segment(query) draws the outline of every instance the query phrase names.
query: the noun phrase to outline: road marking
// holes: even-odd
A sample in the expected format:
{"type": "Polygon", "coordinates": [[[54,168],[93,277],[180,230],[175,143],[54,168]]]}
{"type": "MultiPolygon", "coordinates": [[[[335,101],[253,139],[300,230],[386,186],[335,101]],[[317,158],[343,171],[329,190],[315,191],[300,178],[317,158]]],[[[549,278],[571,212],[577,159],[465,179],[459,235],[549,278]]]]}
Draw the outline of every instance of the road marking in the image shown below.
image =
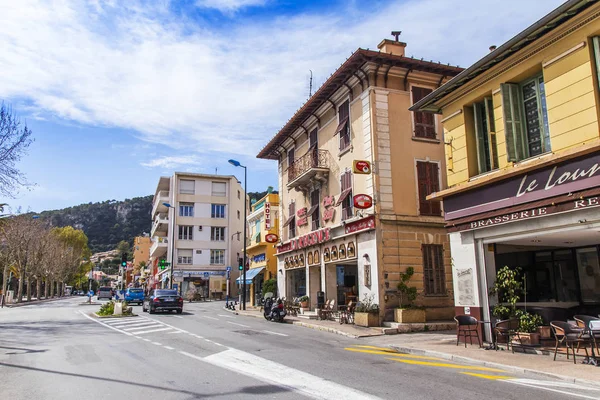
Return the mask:
{"type": "Polygon", "coordinates": [[[201,318],[205,318],[213,320],[217,320],[217,321],[220,319],[208,316],[200,316],[201,318]]]}
{"type": "MultiPolygon", "coordinates": [[[[588,399],[593,399],[597,400],[599,396],[588,396],[583,394],[579,394],[565,391],[551,388],[522,382],[518,379],[511,379],[502,381],[505,382],[528,387],[540,389],[576,397],[588,399]]],[[[586,387],[579,387],[578,385],[577,389],[583,389],[586,387]]],[[[592,389],[585,389],[588,390],[594,390],[592,389]]]]}
{"type": "Polygon", "coordinates": [[[142,340],[149,342],[152,340],[145,338],[142,340]]]}
{"type": "Polygon", "coordinates": [[[140,326],[126,329],[122,329],[125,331],[135,333],[134,331],[142,330],[150,328],[162,327],[164,325],[153,323],[149,323],[151,324],[147,324],[144,326],[140,326]]]}
{"type": "Polygon", "coordinates": [[[147,323],[152,321],[144,320],[146,321],[141,321],[137,320],[139,321],[134,321],[126,323],[123,323],[111,324],[111,326],[119,328],[124,327],[147,323]]]}
{"type": "Polygon", "coordinates": [[[340,398],[346,400],[375,400],[379,398],[334,382],[310,374],[242,351],[231,349],[202,358],[185,352],[179,352],[189,357],[251,377],[270,384],[289,389],[315,399],[331,399],[340,398]]]}
{"type": "Polygon", "coordinates": [[[187,332],[179,330],[179,331],[168,332],[168,334],[174,334],[187,333],[187,332]]]}
{"type": "Polygon", "coordinates": [[[236,318],[230,315],[228,315],[218,314],[218,316],[229,318],[236,318]]]}
{"type": "Polygon", "coordinates": [[[463,374],[480,378],[491,380],[501,380],[512,379],[512,377],[508,376],[494,375],[490,375],[477,373],[469,372],[461,372],[461,374],[463,374]]]}
{"type": "Polygon", "coordinates": [[[263,330],[263,332],[273,335],[277,335],[287,337],[290,335],[275,332],[266,330],[263,330]]]}
{"type": "MultiPolygon", "coordinates": [[[[172,328],[160,328],[162,329],[157,329],[146,331],[139,332],[135,332],[132,334],[138,335],[150,333],[169,330],[172,328]]],[[[125,333],[127,333],[126,331],[125,333]]]]}
{"type": "Polygon", "coordinates": [[[169,346],[165,346],[167,345],[163,346],[164,348],[170,350],[174,350],[174,348],[169,346]]]}
{"type": "Polygon", "coordinates": [[[154,322],[148,321],[150,322],[146,322],[137,324],[126,325],[117,327],[119,329],[121,329],[127,331],[136,329],[140,327],[147,327],[151,325],[155,325],[153,326],[161,325],[154,322]]]}
{"type": "Polygon", "coordinates": [[[158,346],[162,346],[162,344],[157,342],[153,342],[151,343],[158,346]]]}
{"type": "Polygon", "coordinates": [[[388,360],[392,360],[398,362],[415,365],[419,365],[428,366],[448,368],[455,369],[460,369],[481,371],[500,372],[505,372],[505,371],[498,369],[486,367],[465,365],[461,365],[444,363],[430,362],[414,360],[409,360],[394,358],[387,358],[388,360]]]}
{"type": "Polygon", "coordinates": [[[129,336],[132,336],[132,334],[127,332],[122,331],[102,322],[95,319],[87,315],[81,311],[79,311],[81,315],[82,315],[87,318],[108,328],[125,334],[129,336]]]}
{"type": "Polygon", "coordinates": [[[384,355],[397,357],[412,358],[416,359],[433,360],[442,360],[439,358],[427,356],[422,356],[395,352],[390,350],[386,351],[371,350],[351,348],[350,347],[343,350],[354,352],[357,352],[369,354],[384,355]]]}
{"type": "Polygon", "coordinates": [[[143,322],[148,320],[144,318],[134,318],[136,319],[129,320],[129,321],[121,319],[112,320],[108,320],[105,322],[109,324],[112,326],[120,325],[133,324],[143,322]]]}
{"type": "Polygon", "coordinates": [[[244,327],[248,327],[248,328],[251,326],[246,325],[233,322],[229,321],[226,322],[228,323],[239,326],[244,327]]]}

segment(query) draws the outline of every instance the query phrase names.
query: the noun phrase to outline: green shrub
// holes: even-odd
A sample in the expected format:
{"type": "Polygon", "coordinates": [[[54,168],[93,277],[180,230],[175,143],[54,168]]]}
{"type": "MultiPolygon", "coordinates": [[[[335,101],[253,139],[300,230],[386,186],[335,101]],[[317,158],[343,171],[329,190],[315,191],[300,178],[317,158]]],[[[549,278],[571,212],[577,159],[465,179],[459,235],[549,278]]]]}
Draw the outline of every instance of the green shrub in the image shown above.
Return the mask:
{"type": "Polygon", "coordinates": [[[113,302],[112,300],[108,302],[103,304],[97,314],[103,316],[113,315],[114,313],[114,300],[113,302]]]}
{"type": "Polygon", "coordinates": [[[413,286],[409,287],[406,283],[410,280],[414,273],[414,267],[408,267],[404,273],[400,273],[400,281],[397,286],[398,292],[400,309],[409,306],[416,299],[417,295],[417,288],[413,286]],[[405,300],[408,302],[405,304],[405,300]]]}
{"type": "Polygon", "coordinates": [[[379,312],[379,305],[373,302],[374,296],[372,293],[370,296],[365,295],[362,301],[358,302],[358,303],[355,309],[355,312],[369,313],[374,314],[378,314],[379,312]]]}
{"type": "Polygon", "coordinates": [[[519,320],[519,332],[532,333],[536,332],[538,327],[544,325],[544,321],[540,315],[530,313],[525,311],[517,310],[516,315],[519,320]]]}

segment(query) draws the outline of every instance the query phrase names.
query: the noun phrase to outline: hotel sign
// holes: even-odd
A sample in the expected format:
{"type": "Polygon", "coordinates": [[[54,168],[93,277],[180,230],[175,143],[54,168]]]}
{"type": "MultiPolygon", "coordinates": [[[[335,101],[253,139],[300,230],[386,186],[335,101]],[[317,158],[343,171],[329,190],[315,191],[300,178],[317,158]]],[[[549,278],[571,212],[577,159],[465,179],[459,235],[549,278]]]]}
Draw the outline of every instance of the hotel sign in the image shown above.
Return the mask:
{"type": "Polygon", "coordinates": [[[265,228],[266,230],[270,230],[271,228],[271,218],[270,203],[265,203],[264,207],[265,223],[265,228]]]}
{"type": "Polygon", "coordinates": [[[444,199],[445,220],[451,220],[477,214],[496,210],[560,195],[600,186],[600,152],[589,155],[525,174],[463,193],[448,197],[444,199]]]}
{"type": "Polygon", "coordinates": [[[277,253],[281,253],[289,251],[296,250],[322,243],[326,242],[331,240],[330,232],[330,228],[326,228],[316,231],[292,240],[287,243],[277,247],[277,253]]]}

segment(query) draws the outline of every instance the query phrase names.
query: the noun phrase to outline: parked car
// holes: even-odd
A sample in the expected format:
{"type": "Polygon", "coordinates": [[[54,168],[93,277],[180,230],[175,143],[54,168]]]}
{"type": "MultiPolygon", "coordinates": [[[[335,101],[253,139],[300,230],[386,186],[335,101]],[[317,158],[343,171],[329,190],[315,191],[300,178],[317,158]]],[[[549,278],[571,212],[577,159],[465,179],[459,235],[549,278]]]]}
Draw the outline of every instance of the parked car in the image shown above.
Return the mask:
{"type": "Polygon", "coordinates": [[[113,291],[111,287],[100,287],[98,290],[97,295],[97,299],[99,300],[103,298],[106,298],[110,300],[113,298],[113,291]]]}
{"type": "Polygon", "coordinates": [[[144,294],[143,289],[139,288],[128,288],[125,293],[125,301],[129,303],[136,303],[141,306],[144,300],[144,294]]]}
{"type": "Polygon", "coordinates": [[[150,293],[150,295],[145,298],[143,302],[142,308],[145,313],[147,311],[152,314],[158,311],[171,311],[175,310],[178,314],[181,314],[183,310],[183,298],[177,294],[177,290],[163,289],[156,289],[150,293]]]}

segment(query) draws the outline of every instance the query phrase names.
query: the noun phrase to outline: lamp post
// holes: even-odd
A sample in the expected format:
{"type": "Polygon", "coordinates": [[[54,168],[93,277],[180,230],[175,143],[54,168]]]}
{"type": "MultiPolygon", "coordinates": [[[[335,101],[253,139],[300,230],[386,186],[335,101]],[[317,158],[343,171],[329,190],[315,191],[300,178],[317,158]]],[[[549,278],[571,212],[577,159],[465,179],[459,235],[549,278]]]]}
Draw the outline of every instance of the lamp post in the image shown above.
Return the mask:
{"type": "Polygon", "coordinates": [[[243,233],[244,246],[243,253],[243,278],[242,309],[246,311],[246,272],[247,256],[246,252],[247,246],[247,231],[246,227],[247,209],[247,168],[238,161],[231,159],[227,161],[232,165],[236,167],[244,168],[244,215],[243,222],[244,226],[243,233]]]}
{"type": "MultiPolygon", "coordinates": [[[[172,238],[170,241],[169,245],[171,250],[170,271],[169,284],[169,288],[172,289],[173,287],[173,279],[174,261],[173,263],[174,257],[174,249],[175,231],[174,233],[175,225],[175,207],[166,202],[161,203],[167,207],[173,209],[172,224],[172,238]]],[[[179,289],[180,294],[182,293],[181,286],[180,284],[180,291],[179,289]]]]}

